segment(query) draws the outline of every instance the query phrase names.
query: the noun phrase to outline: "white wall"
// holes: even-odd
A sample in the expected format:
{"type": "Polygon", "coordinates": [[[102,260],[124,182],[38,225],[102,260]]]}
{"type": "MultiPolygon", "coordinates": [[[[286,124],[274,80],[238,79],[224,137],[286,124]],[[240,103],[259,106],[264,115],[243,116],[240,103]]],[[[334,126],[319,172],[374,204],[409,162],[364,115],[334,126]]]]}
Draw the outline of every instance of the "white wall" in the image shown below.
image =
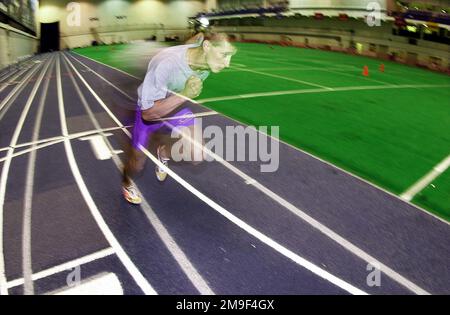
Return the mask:
{"type": "Polygon", "coordinates": [[[205,10],[205,0],[139,0],[135,1],[127,0],[107,0],[77,1],[80,5],[80,25],[70,25],[70,19],[74,11],[68,10],[67,5],[71,0],[42,0],[40,4],[39,21],[44,23],[60,21],[61,48],[89,45],[95,37],[92,31],[93,27],[102,41],[109,43],[113,41],[124,40],[144,39],[156,35],[160,41],[167,35],[184,35],[187,31],[187,18],[205,10]],[[117,20],[116,16],[127,15],[127,19],[117,20]],[[93,17],[98,18],[100,21],[90,21],[93,17]]]}
{"type": "Polygon", "coordinates": [[[0,69],[1,69],[10,64],[17,62],[19,58],[26,56],[33,55],[37,51],[37,47],[38,41],[36,37],[27,34],[21,31],[12,28],[8,25],[0,23],[0,69]]]}
{"type": "Polygon", "coordinates": [[[211,11],[213,9],[217,9],[217,2],[219,1],[215,0],[206,0],[206,2],[205,7],[206,11],[211,11]]]}
{"type": "Polygon", "coordinates": [[[290,7],[295,8],[317,8],[321,7],[326,8],[356,8],[365,10],[368,4],[372,2],[378,2],[383,10],[386,8],[386,0],[289,0],[290,7]]]}

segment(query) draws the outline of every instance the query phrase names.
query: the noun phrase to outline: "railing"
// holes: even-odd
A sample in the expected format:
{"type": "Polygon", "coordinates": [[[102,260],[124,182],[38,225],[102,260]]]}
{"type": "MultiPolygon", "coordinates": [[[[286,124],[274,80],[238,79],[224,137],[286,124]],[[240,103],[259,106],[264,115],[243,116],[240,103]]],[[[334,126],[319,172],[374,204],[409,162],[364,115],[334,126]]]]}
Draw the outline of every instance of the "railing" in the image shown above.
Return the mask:
{"type": "Polygon", "coordinates": [[[406,19],[410,19],[424,21],[437,23],[446,25],[450,25],[450,15],[442,13],[435,13],[427,11],[408,10],[407,12],[401,14],[401,18],[402,17],[406,19]]]}
{"type": "Polygon", "coordinates": [[[199,13],[196,17],[214,17],[218,16],[237,15],[254,14],[258,14],[262,15],[271,13],[274,14],[278,14],[282,12],[286,11],[289,9],[285,6],[274,6],[270,7],[249,8],[241,9],[235,9],[225,10],[217,12],[203,12],[199,13]]]}

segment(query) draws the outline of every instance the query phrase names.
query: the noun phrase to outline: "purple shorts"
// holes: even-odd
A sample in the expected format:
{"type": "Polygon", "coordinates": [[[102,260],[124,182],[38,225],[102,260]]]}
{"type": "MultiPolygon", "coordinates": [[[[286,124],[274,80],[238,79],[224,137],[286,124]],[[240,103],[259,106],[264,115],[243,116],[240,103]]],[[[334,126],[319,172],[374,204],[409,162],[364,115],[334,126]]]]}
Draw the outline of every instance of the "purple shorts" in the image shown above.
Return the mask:
{"type": "Polygon", "coordinates": [[[165,120],[150,122],[145,121],[142,119],[141,110],[139,109],[136,111],[135,122],[133,131],[132,144],[135,149],[139,149],[140,144],[141,145],[146,148],[147,147],[150,136],[156,132],[158,132],[170,134],[175,127],[188,127],[194,125],[195,120],[194,117],[190,117],[172,118],[174,117],[190,115],[193,115],[192,111],[188,108],[184,108],[173,114],[171,114],[163,118],[168,118],[165,120]]]}

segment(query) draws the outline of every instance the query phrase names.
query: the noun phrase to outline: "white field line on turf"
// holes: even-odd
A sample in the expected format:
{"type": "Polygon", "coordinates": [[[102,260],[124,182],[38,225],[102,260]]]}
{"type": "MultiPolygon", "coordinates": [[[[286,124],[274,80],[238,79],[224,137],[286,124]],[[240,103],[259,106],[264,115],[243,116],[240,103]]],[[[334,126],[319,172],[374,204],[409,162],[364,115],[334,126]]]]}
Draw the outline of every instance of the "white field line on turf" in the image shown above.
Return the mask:
{"type": "MultiPolygon", "coordinates": [[[[309,224],[314,227],[346,249],[368,263],[377,262],[381,267],[382,272],[383,272],[395,281],[412,291],[418,294],[428,294],[428,292],[419,287],[389,267],[383,264],[344,238],[339,235],[310,216],[258,182],[215,154],[211,151],[203,147],[201,149],[231,171],[242,178],[245,182],[252,183],[253,186],[309,224]]],[[[198,146],[200,145],[191,139],[190,140],[194,145],[198,146]]],[[[166,122],[164,123],[170,126],[170,123],[166,122]]],[[[196,101],[191,100],[191,102],[196,103],[196,101]]]]}
{"type": "MultiPolygon", "coordinates": [[[[232,214],[224,208],[199,191],[179,176],[169,168],[164,165],[145,148],[141,146],[140,148],[144,153],[148,157],[156,164],[167,172],[172,178],[198,198],[203,201],[230,221],[242,229],[270,247],[284,256],[290,259],[299,265],[306,269],[346,291],[352,294],[368,294],[310,262],[268,237],[232,214]]],[[[91,93],[97,100],[100,104],[116,123],[120,126],[121,122],[115,116],[87,83],[78,72],[79,77],[91,93]]],[[[130,137],[132,136],[128,131],[124,130],[125,133],[130,137]]]]}
{"type": "MultiPolygon", "coordinates": [[[[10,166],[12,161],[11,156],[14,150],[13,148],[10,148],[7,153],[5,163],[2,169],[0,180],[0,295],[7,295],[8,293],[6,286],[6,280],[3,249],[3,218],[4,206],[6,190],[6,186],[9,173],[10,166]]],[[[33,89],[23,110],[20,117],[13,134],[10,144],[11,147],[15,145],[17,141],[24,123],[27,114],[41,81],[43,77],[43,73],[45,73],[46,69],[43,69],[41,75],[35,84],[33,89]]],[[[28,81],[31,75],[26,77],[24,82],[28,81]]],[[[33,74],[37,67],[30,73],[33,74]]]]}
{"type": "MultiPolygon", "coordinates": [[[[268,55],[263,53],[258,53],[268,58],[257,58],[266,61],[295,66],[299,65],[296,63],[290,62],[286,60],[283,61],[279,60],[273,60],[273,58],[268,55]]],[[[322,64],[326,67],[333,67],[337,66],[333,63],[315,60],[301,58],[296,60],[301,60],[318,64],[322,64]]],[[[392,85],[390,83],[373,79],[371,78],[361,77],[366,80],[386,84],[392,85]]],[[[389,68],[388,74],[390,72],[395,73],[395,72],[404,74],[408,72],[406,72],[399,69],[393,69],[389,68]]],[[[343,65],[340,67],[345,67],[348,69],[361,70],[361,69],[353,65],[343,65]]],[[[417,82],[411,79],[407,79],[404,77],[399,78],[404,81],[417,82]]],[[[417,73],[417,71],[414,71],[414,76],[416,75],[428,77],[422,73],[417,73]]],[[[332,69],[335,71],[344,71],[347,69],[332,69]]],[[[327,71],[326,68],[322,68],[322,71],[327,71]]],[[[411,70],[420,70],[412,68],[411,70]]],[[[351,73],[346,75],[352,75],[351,73]]],[[[338,74],[343,74],[342,72],[338,74]]]]}
{"type": "MultiPolygon", "coordinates": [[[[400,80],[406,82],[410,82],[410,84],[418,84],[418,80],[409,79],[404,76],[392,76],[392,73],[402,73],[406,74],[408,72],[395,71],[390,68],[384,72],[382,76],[388,76],[397,80],[400,80]]],[[[330,70],[338,72],[341,74],[344,74],[340,71],[352,70],[353,71],[361,71],[361,68],[356,66],[347,66],[350,68],[346,69],[330,69],[330,70]]],[[[391,84],[387,82],[375,80],[375,79],[362,76],[359,76],[362,78],[366,80],[389,84],[392,85],[398,85],[399,83],[395,84],[391,84]]],[[[351,73],[345,73],[345,74],[352,75],[351,73]]],[[[354,74],[355,78],[358,75],[354,74]]],[[[408,75],[412,75],[409,72],[408,75]]]]}
{"type": "MultiPolygon", "coordinates": [[[[450,226],[450,222],[449,222],[415,204],[401,198],[397,195],[389,191],[384,188],[373,183],[334,164],[288,143],[280,139],[272,137],[271,135],[265,135],[285,145],[314,159],[332,167],[358,180],[367,184],[372,187],[408,204],[409,205],[443,223],[450,226]]],[[[107,67],[139,81],[143,80],[124,71],[109,65],[97,61],[93,59],[79,54],[73,51],[72,53],[103,65],[107,67]]],[[[203,108],[210,109],[199,103],[203,100],[195,101],[191,100],[194,103],[203,108]]],[[[434,87],[449,87],[450,85],[436,86],[425,86],[421,85],[420,88],[427,87],[431,88],[434,87]]],[[[255,97],[249,95],[266,96],[264,93],[257,93],[255,94],[245,94],[251,97],[255,97]]],[[[222,113],[221,115],[240,124],[240,122],[222,113]]],[[[415,85],[407,85],[402,88],[417,88],[415,85]]],[[[322,92],[322,89],[314,89],[311,93],[322,92]]],[[[282,91],[282,94],[274,94],[277,95],[284,95],[284,93],[289,94],[290,91],[282,91]]],[[[297,92],[292,94],[303,93],[304,90],[297,90],[297,92]]],[[[244,98],[242,95],[232,99],[244,98]]],[[[360,90],[364,88],[363,86],[357,88],[360,90]]],[[[258,129],[256,129],[258,133],[263,133],[258,129]]],[[[218,98],[210,98],[208,100],[216,99],[218,98]]],[[[223,96],[217,99],[223,99],[223,96]]],[[[277,92],[273,92],[268,96],[277,92]]],[[[386,86],[382,87],[386,89],[386,86]]]]}
{"type": "MultiPolygon", "coordinates": [[[[24,199],[23,202],[23,214],[22,237],[22,269],[24,280],[24,295],[30,295],[34,294],[34,285],[31,277],[33,273],[32,268],[31,241],[31,227],[32,205],[35,172],[36,150],[32,150],[29,156],[26,174],[24,199]]],[[[36,115],[32,138],[32,142],[38,139],[42,121],[43,111],[46,99],[51,75],[54,65],[55,59],[53,55],[50,62],[52,66],[45,69],[48,73],[43,86],[36,115]]],[[[42,76],[43,78],[46,72],[42,72],[42,76]]],[[[35,144],[31,147],[34,148],[35,144]]]]}
{"type": "Polygon", "coordinates": [[[450,154],[445,159],[435,166],[432,170],[419,180],[403,193],[400,197],[405,200],[409,201],[413,199],[415,195],[421,191],[427,186],[435,179],[441,174],[447,170],[450,166],[450,154]]]}
{"type": "Polygon", "coordinates": [[[269,73],[260,71],[253,70],[245,68],[238,68],[241,70],[247,72],[249,72],[262,75],[290,81],[304,84],[312,86],[319,87],[326,90],[332,90],[332,88],[318,84],[313,83],[306,81],[292,78],[274,74],[269,73]]]}
{"type": "Polygon", "coordinates": [[[324,69],[323,71],[336,74],[350,77],[355,78],[361,79],[361,78],[366,81],[370,81],[380,83],[384,85],[395,86],[395,84],[391,84],[391,83],[379,80],[374,79],[369,77],[365,77],[365,76],[342,72],[338,70],[324,69]]]}
{"type": "MultiPolygon", "coordinates": [[[[115,254],[114,248],[107,248],[96,252],[76,259],[44,270],[36,273],[31,276],[31,279],[34,281],[54,275],[74,268],[106,257],[115,254]]],[[[7,282],[7,288],[10,289],[17,286],[24,284],[24,278],[20,278],[7,282]]]]}
{"type": "MultiPolygon", "coordinates": [[[[322,66],[324,67],[305,67],[303,68],[299,67],[295,67],[295,63],[290,63],[294,67],[286,68],[281,67],[265,68],[254,68],[251,70],[262,71],[278,71],[282,70],[287,71],[318,71],[327,72],[359,79],[361,78],[366,81],[371,81],[383,84],[384,85],[393,85],[393,84],[383,81],[361,76],[351,73],[341,72],[344,71],[348,71],[350,67],[346,66],[337,67],[333,64],[332,67],[322,66]]],[[[230,67],[234,70],[229,70],[226,72],[239,71],[244,71],[246,70],[239,67],[230,67]]]]}
{"type": "MultiPolygon", "coordinates": [[[[255,60],[261,60],[268,63],[276,63],[286,65],[297,66],[300,64],[292,62],[286,59],[275,58],[267,56],[268,57],[254,57],[255,60]]],[[[320,65],[324,67],[329,66],[335,66],[336,64],[328,62],[318,61],[307,59],[296,58],[296,60],[303,61],[305,61],[313,63],[320,65]]]]}
{"type": "MultiPolygon", "coordinates": [[[[423,74],[416,73],[416,72],[412,73],[411,70],[404,70],[404,71],[397,69],[393,69],[389,67],[390,68],[387,68],[383,74],[383,76],[389,76],[397,80],[397,81],[410,82],[410,84],[420,84],[420,79],[411,79],[411,77],[413,78],[417,76],[421,76],[426,78],[430,78],[429,74],[428,76],[423,74]],[[400,74],[404,74],[400,76],[393,76],[391,75],[395,73],[400,74]]],[[[374,79],[370,77],[358,76],[365,80],[388,84],[391,85],[396,85],[390,83],[374,79]]],[[[360,71],[362,70],[362,68],[355,66],[349,66],[351,70],[360,71]]],[[[345,71],[345,69],[340,70],[338,69],[332,69],[333,71],[340,72],[340,74],[345,74],[340,71],[345,71]]],[[[378,71],[375,67],[374,71],[378,71]]],[[[350,73],[346,73],[346,74],[351,75],[350,73]]],[[[356,73],[354,76],[357,77],[356,73]]],[[[371,69],[369,66],[369,70],[371,69]]]]}
{"type": "MultiPolygon", "coordinates": [[[[279,59],[273,59],[273,56],[263,53],[259,55],[263,55],[267,58],[257,58],[265,61],[278,63],[283,64],[288,64],[294,66],[298,65],[297,64],[286,60],[283,61],[279,59]]],[[[296,59],[298,60],[310,62],[318,64],[321,64],[325,66],[335,66],[335,64],[333,63],[314,60],[306,59],[301,58],[303,59],[296,59]]],[[[402,71],[398,69],[393,70],[389,68],[389,72],[396,73],[394,72],[401,73],[410,75],[412,74],[408,71],[414,70],[412,69],[406,71],[402,71]]],[[[356,70],[361,70],[361,69],[353,65],[342,65],[342,67],[352,68],[356,70]]],[[[406,79],[403,77],[399,78],[404,81],[407,81],[415,83],[418,81],[416,80],[406,79]]],[[[417,73],[417,71],[414,71],[414,76],[419,75],[423,76],[427,76],[422,73],[417,73]]],[[[364,79],[369,80],[376,81],[378,80],[376,80],[367,78],[364,79]]],[[[388,84],[390,83],[384,82],[384,84],[388,84]]],[[[381,83],[382,81],[377,81],[379,82],[381,83]]],[[[413,69],[416,70],[420,70],[418,69],[413,69]]],[[[380,62],[382,62],[381,59],[380,62]]],[[[344,70],[346,69],[341,69],[344,70]]]]}
{"type": "Polygon", "coordinates": [[[366,90],[398,89],[417,88],[431,88],[450,87],[450,84],[435,85],[433,84],[416,84],[418,85],[410,84],[403,85],[385,85],[363,86],[341,87],[332,88],[328,90],[322,89],[308,89],[290,90],[269,92],[257,93],[251,93],[247,94],[217,97],[202,99],[192,102],[204,103],[230,100],[251,98],[273,96],[278,96],[298,94],[314,93],[337,92],[343,91],[366,90]]]}
{"type": "MultiPolygon", "coordinates": [[[[256,57],[257,58],[263,60],[279,63],[293,65],[293,66],[297,65],[299,65],[295,63],[288,59],[280,58],[274,58],[273,53],[274,52],[268,52],[264,53],[258,52],[251,52],[249,55],[255,54],[254,55],[264,56],[266,58],[256,57]]],[[[324,66],[333,66],[337,65],[334,62],[318,60],[313,59],[309,58],[301,58],[297,56],[296,55],[295,60],[310,62],[324,66]]],[[[351,65],[343,64],[339,66],[346,67],[351,67],[351,65]]]]}
{"type": "MultiPolygon", "coordinates": [[[[153,227],[164,244],[188,278],[200,293],[206,295],[212,295],[214,292],[200,274],[170,234],[146,200],[141,192],[139,190],[138,192],[142,198],[141,207],[146,215],[150,223],[153,227]]],[[[86,100],[81,92],[77,82],[75,80],[74,76],[71,76],[75,88],[95,128],[101,129],[100,125],[91,110],[86,100]]],[[[68,58],[64,55],[67,62],[83,83],[88,87],[87,83],[68,58]]],[[[113,161],[120,172],[124,169],[121,160],[114,154],[112,155],[113,161]]],[[[104,135],[104,142],[108,145],[110,152],[114,152],[114,149],[108,139],[104,135]]],[[[137,188],[137,184],[133,183],[136,188],[137,188]]],[[[70,73],[70,68],[66,70],[70,73]]]]}
{"type": "MultiPolygon", "coordinates": [[[[298,67],[293,66],[289,67],[263,67],[259,68],[259,67],[252,68],[252,70],[261,71],[293,71],[316,71],[335,70],[339,70],[344,71],[349,70],[348,68],[338,67],[325,68],[323,67],[298,67]]],[[[231,66],[230,68],[223,71],[227,73],[232,72],[242,72],[245,70],[240,67],[231,66]]],[[[233,65],[235,65],[234,62],[233,65]]]]}
{"type": "MultiPolygon", "coordinates": [[[[325,68],[314,68],[306,69],[308,68],[303,69],[299,68],[301,72],[302,70],[305,71],[311,70],[333,73],[334,74],[346,76],[359,79],[361,78],[366,81],[371,81],[383,84],[384,85],[394,85],[387,82],[374,79],[362,76],[358,76],[354,74],[346,73],[340,71],[344,71],[346,70],[341,68],[335,69],[330,69],[323,67],[325,68]]],[[[234,67],[230,68],[235,69],[238,71],[246,71],[246,69],[234,67]]],[[[278,71],[277,68],[266,68],[265,72],[266,71],[272,71],[270,70],[278,71]]],[[[292,68],[287,70],[291,71],[295,71],[296,69],[294,68],[292,68]]],[[[259,71],[263,71],[265,70],[257,69],[252,69],[255,70],[259,71]]]]}
{"type": "MultiPolygon", "coordinates": [[[[77,133],[72,134],[66,137],[65,136],[61,136],[45,139],[31,143],[22,144],[14,147],[15,148],[26,146],[39,143],[46,142],[43,144],[37,145],[33,148],[29,148],[12,154],[12,158],[26,154],[35,150],[41,149],[49,146],[63,142],[66,139],[70,139],[68,140],[79,138],[93,134],[98,134],[96,133],[102,132],[116,130],[124,128],[125,129],[131,126],[125,126],[123,127],[119,127],[105,128],[100,130],[93,130],[77,133]]],[[[0,158],[0,162],[6,161],[6,157],[0,158]]],[[[6,151],[9,148],[5,148],[6,151]]]]}
{"type": "MultiPolygon", "coordinates": [[[[130,259],[113,234],[105,222],[90,193],[85,184],[76,162],[70,140],[66,138],[64,142],[66,153],[71,170],[83,197],[90,210],[92,215],[105,237],[114,249],[122,263],[138,285],[145,294],[157,294],[153,288],[130,259]]],[[[67,137],[68,135],[64,106],[60,64],[60,53],[58,53],[57,74],[57,79],[58,101],[61,125],[63,135],[67,137]]]]}
{"type": "Polygon", "coordinates": [[[238,63],[232,63],[240,67],[247,67],[247,65],[238,63]]]}

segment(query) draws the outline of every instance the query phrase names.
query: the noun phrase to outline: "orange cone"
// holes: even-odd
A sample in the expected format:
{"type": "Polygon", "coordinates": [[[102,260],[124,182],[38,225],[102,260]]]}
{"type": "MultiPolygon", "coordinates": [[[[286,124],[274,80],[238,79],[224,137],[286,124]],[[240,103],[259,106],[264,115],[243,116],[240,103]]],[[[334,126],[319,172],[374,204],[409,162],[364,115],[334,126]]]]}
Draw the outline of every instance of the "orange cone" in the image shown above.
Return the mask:
{"type": "Polygon", "coordinates": [[[368,67],[366,64],[363,68],[363,74],[362,72],[363,76],[369,76],[369,72],[368,67]]]}
{"type": "Polygon", "coordinates": [[[380,64],[379,70],[380,72],[384,72],[385,68],[384,64],[380,64]]]}

